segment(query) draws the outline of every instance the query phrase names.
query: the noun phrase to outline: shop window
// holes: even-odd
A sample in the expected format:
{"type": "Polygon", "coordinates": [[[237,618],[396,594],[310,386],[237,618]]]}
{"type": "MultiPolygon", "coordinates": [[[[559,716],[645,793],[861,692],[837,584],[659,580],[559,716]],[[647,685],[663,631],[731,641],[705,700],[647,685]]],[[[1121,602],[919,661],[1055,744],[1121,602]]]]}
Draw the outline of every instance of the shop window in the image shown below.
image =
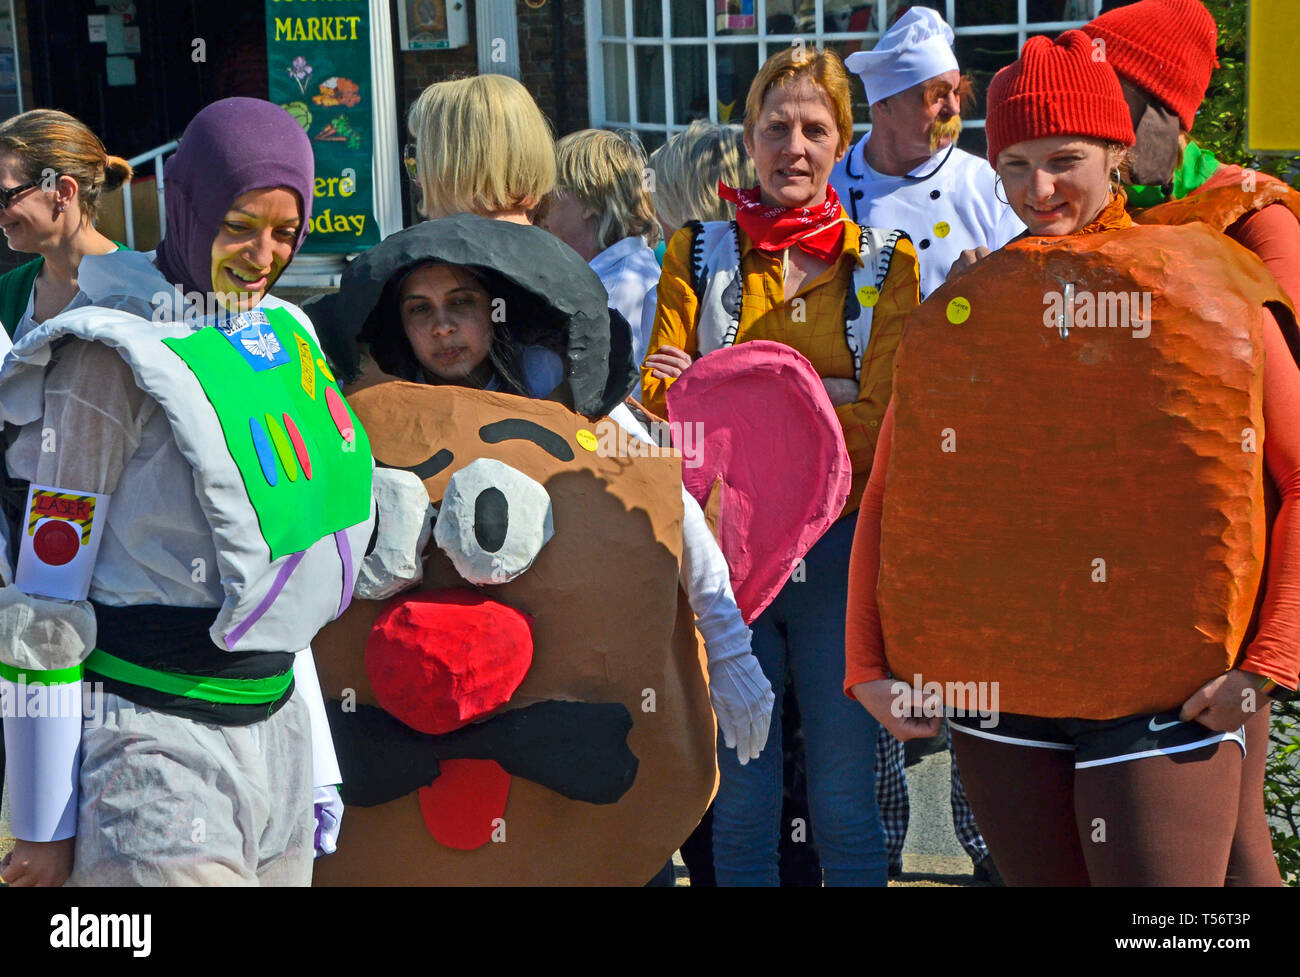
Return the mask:
{"type": "MultiPolygon", "coordinates": [[[[988,83],[998,69],[1013,61],[1027,37],[1083,25],[1104,8],[1101,0],[889,0],[587,0],[587,23],[593,37],[590,116],[594,126],[636,130],[649,148],[660,144],[672,132],[682,130],[694,119],[743,122],[745,94],[760,64],[774,51],[797,40],[831,48],[844,57],[875,44],[882,31],[910,6],[928,6],[940,12],[956,31],[955,50],[962,69],[974,77],[978,102],[967,116],[962,145],[974,153],[983,150],[983,116],[988,83]]],[[[862,87],[853,81],[855,131],[869,129],[869,114],[862,87]]]]}

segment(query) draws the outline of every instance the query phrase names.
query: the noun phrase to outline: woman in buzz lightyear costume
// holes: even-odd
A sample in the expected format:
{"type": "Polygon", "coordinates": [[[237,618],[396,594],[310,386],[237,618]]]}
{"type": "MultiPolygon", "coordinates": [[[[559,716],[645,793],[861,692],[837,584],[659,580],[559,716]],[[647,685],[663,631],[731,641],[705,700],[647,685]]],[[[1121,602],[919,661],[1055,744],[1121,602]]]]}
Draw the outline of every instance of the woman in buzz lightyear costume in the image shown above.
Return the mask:
{"type": "Polygon", "coordinates": [[[329,785],[338,782],[308,644],[318,629],[346,607],[373,528],[368,441],[340,398],[305,314],[266,294],[302,243],[310,215],[314,165],[307,136],[282,109],[255,99],[226,99],[204,109],[193,119],[167,168],[166,237],[153,257],[124,252],[84,260],[79,284],[96,306],[55,317],[21,339],[0,375],[0,407],[7,422],[21,426],[6,455],[9,480],[18,482],[0,613],[0,671],[17,695],[35,680],[104,692],[99,721],[82,725],[81,714],[5,719],[16,846],[1,870],[9,884],[307,884],[314,850],[331,849],[341,805],[329,785]]]}

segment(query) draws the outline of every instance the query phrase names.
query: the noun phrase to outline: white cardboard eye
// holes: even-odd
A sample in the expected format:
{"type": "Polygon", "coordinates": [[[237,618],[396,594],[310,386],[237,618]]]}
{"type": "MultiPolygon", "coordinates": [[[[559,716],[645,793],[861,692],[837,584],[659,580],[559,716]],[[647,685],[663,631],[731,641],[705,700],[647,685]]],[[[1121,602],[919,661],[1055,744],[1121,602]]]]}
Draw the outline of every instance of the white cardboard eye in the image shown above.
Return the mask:
{"type": "Polygon", "coordinates": [[[498,460],[485,458],[476,460],[451,476],[441,502],[434,532],[435,542],[448,556],[459,573],[469,582],[478,585],[507,583],[531,567],[541,549],[554,534],[552,505],[548,494],[538,482],[498,460]]]}

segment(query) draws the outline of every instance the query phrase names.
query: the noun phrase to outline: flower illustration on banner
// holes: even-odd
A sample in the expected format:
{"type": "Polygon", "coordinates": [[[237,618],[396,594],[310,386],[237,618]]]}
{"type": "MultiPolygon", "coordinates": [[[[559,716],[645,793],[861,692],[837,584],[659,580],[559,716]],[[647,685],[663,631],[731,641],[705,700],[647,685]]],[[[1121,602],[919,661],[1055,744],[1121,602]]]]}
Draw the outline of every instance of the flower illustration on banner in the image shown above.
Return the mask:
{"type": "Polygon", "coordinates": [[[307,80],[313,72],[312,66],[308,63],[304,57],[300,56],[294,58],[291,66],[286,69],[288,73],[297,83],[301,92],[305,95],[307,80]]]}

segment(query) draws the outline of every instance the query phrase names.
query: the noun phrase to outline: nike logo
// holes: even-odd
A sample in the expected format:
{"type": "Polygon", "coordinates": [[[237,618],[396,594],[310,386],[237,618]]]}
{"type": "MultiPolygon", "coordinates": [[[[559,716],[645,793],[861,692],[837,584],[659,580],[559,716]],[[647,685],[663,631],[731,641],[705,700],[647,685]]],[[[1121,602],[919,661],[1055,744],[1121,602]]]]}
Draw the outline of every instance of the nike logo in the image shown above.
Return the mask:
{"type": "Polygon", "coordinates": [[[1164,723],[1157,723],[1153,716],[1148,725],[1149,730],[1153,732],[1157,732],[1173,726],[1179,725],[1181,721],[1177,720],[1164,723]]]}

